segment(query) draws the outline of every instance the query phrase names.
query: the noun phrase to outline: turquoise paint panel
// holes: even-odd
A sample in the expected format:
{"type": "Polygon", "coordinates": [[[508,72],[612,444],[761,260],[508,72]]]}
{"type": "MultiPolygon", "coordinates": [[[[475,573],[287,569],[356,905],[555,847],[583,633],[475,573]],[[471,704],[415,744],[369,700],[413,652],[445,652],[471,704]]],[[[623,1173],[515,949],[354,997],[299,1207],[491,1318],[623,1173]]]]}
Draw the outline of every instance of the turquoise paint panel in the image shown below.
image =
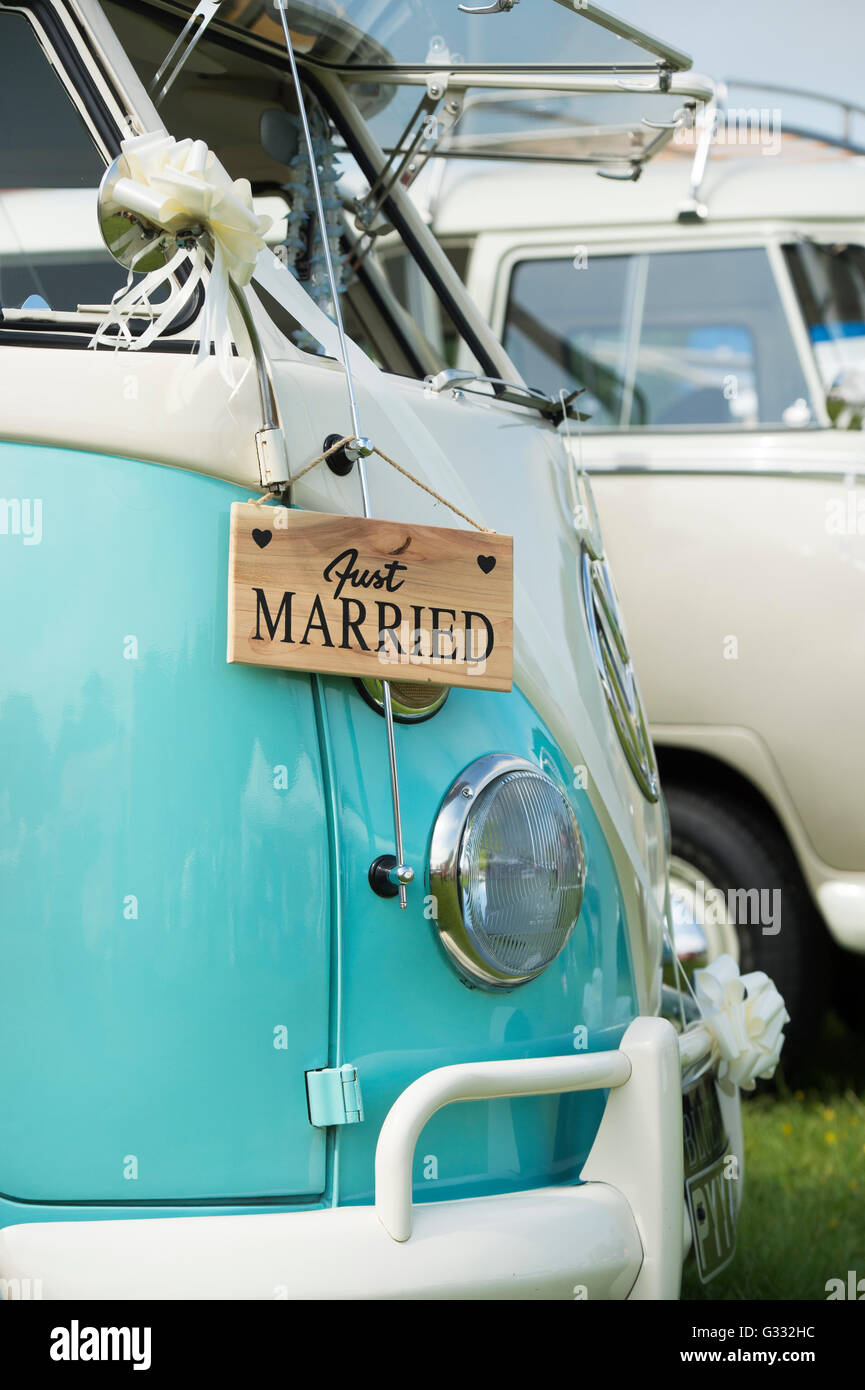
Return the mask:
{"type": "Polygon", "coordinates": [[[0,730],[0,1193],[36,1201],[105,1201],[259,1197],[322,1193],[325,1187],[325,1136],[308,1123],[304,1072],[328,1063],[330,908],[327,826],[310,678],[226,665],[226,569],[230,502],[246,495],[236,487],[180,470],[77,452],[0,443],[0,498],[42,500],[42,539],[36,540],[33,507],[0,511],[0,730]]]}
{"type": "MultiPolygon", "coordinates": [[[[398,1093],[421,1073],[439,1066],[476,1059],[558,1055],[574,1051],[576,1026],[587,1026],[589,1050],[614,1047],[638,1010],[622,898],[612,857],[586,792],[574,786],[574,772],[523,695],[453,690],[441,712],[423,724],[397,726],[396,735],[407,862],[417,870],[407,911],[370,893],[365,878],[374,857],[394,849],[384,722],[347,682],[322,682],[334,765],[342,869],[344,1054],[358,1069],[364,1097],[365,1123],[339,1130],[336,1187],[340,1203],[372,1200],[374,1150],[381,1123],[398,1093]],[[587,887],[579,923],[565,952],[535,981],[502,995],[465,987],[439,945],[434,924],[426,915],[424,876],[432,824],[448,787],[471,761],[493,751],[527,757],[552,775],[569,795],[581,826],[587,857],[587,887]]],[[[602,1093],[461,1104],[439,1111],[420,1138],[415,1163],[415,1198],[420,1201],[487,1194],[576,1179],[600,1122],[606,1095],[602,1093]]]]}

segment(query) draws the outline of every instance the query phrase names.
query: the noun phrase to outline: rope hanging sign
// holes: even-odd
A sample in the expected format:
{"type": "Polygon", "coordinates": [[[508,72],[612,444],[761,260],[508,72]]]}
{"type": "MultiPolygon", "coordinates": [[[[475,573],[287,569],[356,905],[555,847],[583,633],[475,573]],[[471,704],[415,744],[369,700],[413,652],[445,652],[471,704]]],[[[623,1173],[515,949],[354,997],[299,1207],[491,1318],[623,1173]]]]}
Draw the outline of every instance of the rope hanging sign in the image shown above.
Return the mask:
{"type": "MultiPolygon", "coordinates": [[[[513,662],[513,538],[479,528],[473,531],[263,506],[264,499],[232,505],[229,559],[228,661],[291,670],[388,680],[396,679],[504,691],[511,690],[513,662]]],[[[386,456],[381,456],[420,486],[430,490],[386,456]]],[[[295,476],[300,477],[327,456],[322,454],[295,476]]]]}

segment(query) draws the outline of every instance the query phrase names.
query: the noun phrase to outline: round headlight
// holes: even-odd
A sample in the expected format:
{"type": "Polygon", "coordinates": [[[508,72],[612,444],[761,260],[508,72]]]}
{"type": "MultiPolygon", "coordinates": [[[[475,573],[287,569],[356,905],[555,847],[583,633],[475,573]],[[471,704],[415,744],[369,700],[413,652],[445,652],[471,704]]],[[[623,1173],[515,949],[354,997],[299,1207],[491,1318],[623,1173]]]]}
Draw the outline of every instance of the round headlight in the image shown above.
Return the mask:
{"type": "Polygon", "coordinates": [[[562,950],[572,934],[580,912],[585,882],[585,859],[581,837],[571,805],[560,788],[531,762],[492,754],[473,763],[450,788],[434,825],[430,853],[430,890],[434,900],[434,915],[442,942],[467,982],[491,989],[511,988],[538,976],[562,950]]]}

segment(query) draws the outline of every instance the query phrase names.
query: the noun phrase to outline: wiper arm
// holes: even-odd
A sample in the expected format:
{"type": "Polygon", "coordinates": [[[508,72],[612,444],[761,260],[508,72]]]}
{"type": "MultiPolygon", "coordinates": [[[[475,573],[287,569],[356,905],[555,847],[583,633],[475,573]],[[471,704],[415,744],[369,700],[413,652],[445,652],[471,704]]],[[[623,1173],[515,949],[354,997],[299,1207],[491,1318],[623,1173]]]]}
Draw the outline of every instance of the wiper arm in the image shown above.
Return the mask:
{"type": "Polygon", "coordinates": [[[496,398],[507,403],[536,409],[547,418],[558,424],[566,417],[583,422],[591,417],[572,408],[577,398],[584,393],[586,388],[579,388],[562,397],[549,395],[535,388],[488,376],[479,375],[467,369],[448,368],[427,379],[427,388],[436,393],[457,389],[489,398],[488,392],[473,389],[477,386],[490,385],[496,398]]]}

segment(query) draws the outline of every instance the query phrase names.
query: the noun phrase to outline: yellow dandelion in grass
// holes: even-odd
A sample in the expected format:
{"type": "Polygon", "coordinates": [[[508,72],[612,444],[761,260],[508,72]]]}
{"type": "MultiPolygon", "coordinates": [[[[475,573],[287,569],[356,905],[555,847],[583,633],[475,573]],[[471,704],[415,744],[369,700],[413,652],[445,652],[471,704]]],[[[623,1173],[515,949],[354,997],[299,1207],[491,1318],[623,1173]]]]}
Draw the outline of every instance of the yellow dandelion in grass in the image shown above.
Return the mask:
{"type": "Polygon", "coordinates": [[[824,1137],[827,1144],[834,1144],[836,1141],[836,1137],[835,1133],[831,1131],[827,1131],[824,1137]]]}
{"type": "Polygon", "coordinates": [[[851,1191],[856,1191],[858,1187],[858,1183],[856,1179],[851,1179],[849,1185],[851,1191]]]}
{"type": "Polygon", "coordinates": [[[828,1222],[829,1228],[837,1228],[840,1220],[836,1217],[831,1217],[828,1222]]]}
{"type": "Polygon", "coordinates": [[[831,1122],[835,1117],[835,1111],[830,1108],[825,1108],[823,1111],[823,1117],[826,1122],[831,1122]]]}
{"type": "Polygon", "coordinates": [[[794,1099],[800,1102],[804,1100],[804,1093],[801,1089],[794,1092],[794,1099]]]}
{"type": "Polygon", "coordinates": [[[782,1133],[786,1136],[792,1135],[793,1130],[793,1125],[789,1122],[784,1122],[781,1126],[782,1133]]]}

